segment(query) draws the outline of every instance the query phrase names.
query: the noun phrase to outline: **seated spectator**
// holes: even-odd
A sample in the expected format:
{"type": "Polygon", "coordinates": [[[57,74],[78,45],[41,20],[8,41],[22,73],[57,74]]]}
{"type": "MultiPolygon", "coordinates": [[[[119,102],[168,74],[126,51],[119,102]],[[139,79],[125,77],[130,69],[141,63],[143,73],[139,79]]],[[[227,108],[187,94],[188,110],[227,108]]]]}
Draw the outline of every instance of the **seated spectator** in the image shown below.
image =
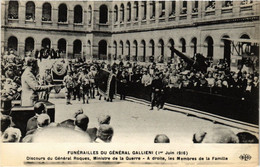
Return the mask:
{"type": "Polygon", "coordinates": [[[37,127],[38,128],[27,131],[26,135],[29,135],[35,133],[35,132],[40,130],[45,127],[47,127],[50,123],[50,118],[48,114],[42,113],[44,114],[40,114],[37,118],[37,127]]]}
{"type": "Polygon", "coordinates": [[[63,121],[59,124],[61,127],[65,127],[73,129],[75,128],[75,121],[76,117],[80,114],[83,114],[83,110],[82,109],[78,110],[78,111],[74,113],[74,119],[68,119],[63,121]]]}
{"type": "Polygon", "coordinates": [[[39,102],[34,105],[34,110],[35,116],[31,117],[27,122],[26,132],[27,130],[27,132],[33,130],[33,129],[37,129],[37,119],[39,115],[43,113],[47,113],[47,109],[45,104],[43,102],[39,102]]]}
{"type": "Polygon", "coordinates": [[[105,124],[109,125],[110,123],[111,118],[110,115],[101,115],[100,117],[99,115],[98,121],[100,125],[105,124]]]}
{"type": "Polygon", "coordinates": [[[7,128],[4,132],[2,136],[2,141],[5,142],[14,142],[16,143],[20,141],[21,137],[21,131],[17,128],[16,128],[11,127],[7,128]]]}
{"type": "Polygon", "coordinates": [[[97,139],[94,141],[97,143],[110,143],[112,139],[113,135],[114,132],[112,127],[109,125],[104,124],[100,125],[100,126],[97,133],[97,139]]]}
{"type": "Polygon", "coordinates": [[[73,128],[77,131],[87,132],[86,131],[88,126],[89,120],[88,116],[87,116],[84,114],[80,114],[76,116],[75,124],[75,128],[73,128]]]}
{"type": "Polygon", "coordinates": [[[207,131],[200,131],[194,134],[193,138],[193,142],[196,143],[238,143],[239,141],[238,137],[236,136],[234,132],[229,129],[225,128],[213,128],[207,131]]]}
{"type": "Polygon", "coordinates": [[[154,140],[154,143],[170,143],[170,139],[164,134],[159,134],[158,136],[157,134],[154,140]]]}
{"type": "Polygon", "coordinates": [[[258,143],[259,142],[256,136],[251,134],[252,133],[245,132],[241,132],[237,134],[239,141],[239,143],[258,143]]]}

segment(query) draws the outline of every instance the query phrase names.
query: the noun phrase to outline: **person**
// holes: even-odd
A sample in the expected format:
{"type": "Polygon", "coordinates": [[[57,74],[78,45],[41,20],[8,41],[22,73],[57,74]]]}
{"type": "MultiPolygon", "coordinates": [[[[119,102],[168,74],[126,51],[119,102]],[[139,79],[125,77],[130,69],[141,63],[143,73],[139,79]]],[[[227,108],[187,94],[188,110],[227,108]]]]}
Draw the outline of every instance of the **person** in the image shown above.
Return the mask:
{"type": "Polygon", "coordinates": [[[10,127],[8,128],[4,131],[4,132],[2,136],[2,142],[11,142],[15,143],[20,142],[21,136],[21,132],[18,128],[10,127]]]}
{"type": "Polygon", "coordinates": [[[125,69],[118,77],[118,92],[120,95],[120,100],[125,100],[126,92],[127,85],[128,79],[129,78],[126,74],[126,73],[125,69]]]}
{"type": "Polygon", "coordinates": [[[90,81],[90,96],[93,100],[95,97],[95,85],[96,87],[95,82],[96,72],[97,74],[95,66],[92,65],[90,68],[90,72],[88,74],[90,81]]]}
{"type": "Polygon", "coordinates": [[[43,113],[47,113],[47,109],[45,104],[42,102],[37,102],[34,106],[34,111],[35,115],[28,120],[27,123],[26,130],[27,132],[34,129],[37,129],[37,119],[39,115],[43,113]]]}
{"type": "MultiPolygon", "coordinates": [[[[53,83],[53,78],[51,74],[51,70],[50,69],[46,69],[45,72],[45,73],[42,78],[42,85],[52,85],[53,83]]],[[[48,101],[49,97],[49,93],[51,93],[47,91],[43,94],[45,96],[42,98],[48,101]]]]}
{"type": "Polygon", "coordinates": [[[76,96],[78,99],[79,102],[80,100],[80,89],[81,85],[80,84],[82,83],[78,82],[79,75],[80,76],[82,73],[82,69],[80,68],[76,69],[75,67],[72,77],[73,75],[74,85],[73,93],[74,97],[73,100],[76,100],[76,96]]]}
{"type": "Polygon", "coordinates": [[[82,92],[83,103],[84,105],[86,101],[87,105],[89,103],[88,98],[89,98],[90,86],[90,78],[89,78],[87,70],[85,70],[82,72],[84,73],[79,76],[79,81],[81,86],[82,92]]]}
{"type": "Polygon", "coordinates": [[[100,126],[97,133],[97,137],[95,141],[97,143],[110,143],[112,139],[114,132],[113,128],[109,125],[105,124],[104,124],[100,125],[100,126]]]}
{"type": "Polygon", "coordinates": [[[75,125],[75,130],[77,131],[86,132],[86,131],[88,127],[89,120],[88,116],[82,113],[83,114],[80,114],[76,116],[75,125]]]}
{"type": "Polygon", "coordinates": [[[237,134],[239,141],[239,143],[259,143],[259,141],[256,136],[250,133],[246,132],[241,132],[237,133],[237,134]]]}
{"type": "Polygon", "coordinates": [[[169,137],[164,134],[159,134],[157,135],[156,136],[154,140],[154,143],[170,143],[170,139],[168,138],[169,137]]]}
{"type": "Polygon", "coordinates": [[[70,99],[71,101],[71,96],[73,92],[74,87],[74,83],[72,75],[72,72],[70,71],[68,71],[66,76],[65,76],[63,80],[63,84],[66,88],[66,97],[67,101],[66,103],[67,105],[71,104],[70,99]]]}
{"type": "Polygon", "coordinates": [[[1,133],[3,133],[7,128],[11,126],[12,121],[10,116],[8,115],[1,114],[1,133]]]}
{"type": "Polygon", "coordinates": [[[154,80],[152,82],[151,87],[152,91],[151,98],[151,109],[149,110],[153,110],[153,107],[156,105],[158,108],[159,110],[159,101],[161,94],[161,93],[163,90],[163,84],[161,79],[159,78],[160,74],[158,73],[156,73],[155,76],[154,80]]]}
{"type": "Polygon", "coordinates": [[[109,115],[100,115],[98,118],[99,125],[105,124],[109,125],[110,124],[111,116],[109,115]]]}
{"type": "Polygon", "coordinates": [[[22,75],[21,80],[22,90],[21,101],[21,105],[24,106],[32,106],[37,102],[39,98],[38,96],[38,92],[43,91],[50,91],[50,88],[52,87],[46,86],[41,86],[38,81],[37,82],[36,76],[38,72],[38,68],[37,61],[35,58],[28,58],[26,65],[28,66],[26,68],[22,75]]]}

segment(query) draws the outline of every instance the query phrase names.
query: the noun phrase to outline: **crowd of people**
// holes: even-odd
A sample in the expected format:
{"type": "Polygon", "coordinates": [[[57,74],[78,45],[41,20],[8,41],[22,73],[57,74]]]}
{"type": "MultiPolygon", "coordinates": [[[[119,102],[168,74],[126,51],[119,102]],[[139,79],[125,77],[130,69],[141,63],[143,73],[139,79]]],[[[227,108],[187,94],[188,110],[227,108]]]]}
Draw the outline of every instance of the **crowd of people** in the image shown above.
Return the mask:
{"type": "MultiPolygon", "coordinates": [[[[159,109],[163,109],[165,100],[164,95],[166,89],[187,89],[225,96],[237,97],[243,99],[258,98],[259,81],[258,77],[259,75],[257,70],[251,71],[246,68],[241,68],[237,72],[230,71],[229,64],[225,61],[219,61],[216,65],[209,61],[206,70],[201,70],[194,68],[182,59],[178,57],[166,65],[151,63],[144,65],[133,63],[120,61],[109,64],[108,63],[95,61],[87,62],[82,59],[77,59],[73,62],[69,61],[67,68],[67,74],[64,78],[62,83],[65,88],[67,93],[66,97],[67,101],[66,104],[71,104],[72,95],[74,100],[83,100],[82,103],[89,103],[89,99],[94,99],[97,95],[101,101],[101,95],[107,102],[112,102],[115,94],[120,94],[120,100],[125,100],[130,90],[126,88],[131,84],[136,86],[141,85],[145,86],[144,92],[151,92],[151,111],[155,106],[159,109]],[[107,94],[101,93],[100,88],[101,82],[107,82],[110,81],[107,85],[111,86],[107,94]],[[110,74],[107,81],[102,80],[101,71],[105,71],[110,74]],[[113,83],[111,78],[116,78],[113,83]]],[[[2,55],[1,74],[1,100],[6,102],[2,107],[2,117],[1,122],[3,129],[1,128],[2,136],[7,141],[31,141],[34,134],[45,127],[53,126],[58,127],[64,126],[73,127],[75,130],[88,131],[87,125],[89,121],[87,116],[84,113],[76,114],[75,118],[58,124],[50,123],[50,119],[45,110],[41,109],[41,113],[37,113],[36,108],[33,128],[29,128],[26,133],[27,135],[22,139],[19,130],[15,129],[12,125],[10,116],[11,104],[7,102],[14,100],[21,100],[21,95],[22,75],[27,68],[35,63],[35,61],[26,61],[15,55],[13,50],[2,55]],[[15,133],[16,139],[9,139],[9,133],[15,133]]],[[[113,129],[108,123],[88,132],[91,141],[96,141],[97,138],[106,142],[111,141],[113,133],[113,129]],[[106,137],[101,137],[96,132],[104,132],[106,137]],[[109,139],[107,138],[109,133],[110,135],[109,139]],[[93,138],[92,133],[95,134],[93,138]]],[[[44,76],[37,76],[39,70],[36,66],[27,73],[35,76],[34,80],[39,86],[53,85],[53,81],[50,69],[46,69],[44,76]]],[[[48,100],[49,87],[45,89],[42,86],[41,91],[46,91],[47,97],[43,97],[48,100]]],[[[160,141],[161,138],[168,139],[164,136],[157,136],[156,142],[160,141]]],[[[43,57],[36,57],[40,62],[43,57]]],[[[54,54],[48,54],[49,57],[54,54]]],[[[26,125],[30,127],[30,123],[26,125]]],[[[49,50],[44,50],[45,53],[49,50]]],[[[54,56],[53,58],[59,58],[54,56]]],[[[35,102],[39,99],[38,97],[35,102]]]]}

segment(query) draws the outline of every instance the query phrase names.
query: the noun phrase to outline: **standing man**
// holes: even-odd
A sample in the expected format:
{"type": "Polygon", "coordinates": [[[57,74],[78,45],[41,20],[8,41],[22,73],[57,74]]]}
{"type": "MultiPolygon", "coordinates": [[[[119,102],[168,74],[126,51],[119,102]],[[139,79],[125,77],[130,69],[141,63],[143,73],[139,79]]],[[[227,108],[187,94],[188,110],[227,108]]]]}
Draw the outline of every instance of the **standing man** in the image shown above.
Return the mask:
{"type": "Polygon", "coordinates": [[[22,89],[21,104],[23,106],[32,106],[37,102],[39,98],[38,96],[38,92],[42,91],[46,91],[46,90],[50,91],[50,87],[48,86],[40,86],[39,82],[37,81],[36,76],[38,72],[38,68],[37,61],[35,58],[30,58],[32,57],[28,58],[26,64],[27,66],[25,70],[22,75],[21,80],[22,89]]]}
{"type": "Polygon", "coordinates": [[[66,92],[66,96],[67,100],[66,104],[68,105],[72,103],[70,102],[71,98],[72,93],[73,95],[74,83],[72,75],[72,72],[70,71],[68,71],[66,76],[65,76],[63,80],[63,84],[66,88],[67,89],[66,92]]]}
{"type": "Polygon", "coordinates": [[[156,72],[154,80],[152,82],[151,86],[152,90],[151,99],[151,109],[149,110],[153,110],[153,107],[156,105],[159,110],[159,105],[161,97],[161,96],[163,89],[163,83],[161,78],[160,80],[160,75],[161,74],[157,73],[156,72]]]}
{"type": "Polygon", "coordinates": [[[90,97],[94,99],[95,97],[95,78],[97,71],[96,73],[96,68],[92,65],[90,68],[90,72],[88,74],[90,81],[90,97]]]}

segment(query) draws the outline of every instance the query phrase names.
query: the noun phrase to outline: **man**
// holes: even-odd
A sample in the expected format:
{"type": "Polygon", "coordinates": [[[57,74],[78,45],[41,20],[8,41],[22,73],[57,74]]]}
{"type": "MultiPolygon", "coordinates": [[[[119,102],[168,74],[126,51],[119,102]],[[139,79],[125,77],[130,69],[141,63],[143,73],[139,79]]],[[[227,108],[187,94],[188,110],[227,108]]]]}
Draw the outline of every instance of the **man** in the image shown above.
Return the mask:
{"type": "Polygon", "coordinates": [[[161,96],[161,95],[163,91],[163,83],[161,78],[160,80],[160,74],[158,73],[156,73],[154,80],[152,82],[151,86],[152,90],[151,101],[151,109],[149,110],[153,110],[153,107],[156,105],[159,110],[159,103],[161,96]]]}
{"type": "MultiPolygon", "coordinates": [[[[53,83],[53,78],[51,74],[51,70],[50,69],[46,69],[45,72],[44,76],[42,78],[42,83],[43,81],[42,85],[52,85],[53,83]]],[[[49,97],[49,93],[51,92],[46,91],[44,94],[43,100],[44,99],[48,101],[49,97]]]]}
{"type": "Polygon", "coordinates": [[[82,113],[83,114],[80,114],[76,116],[75,125],[75,130],[77,131],[86,132],[86,131],[88,127],[89,119],[87,115],[86,117],[86,115],[82,113]]]}
{"type": "Polygon", "coordinates": [[[125,100],[125,97],[127,93],[126,88],[127,90],[127,84],[129,80],[129,76],[127,75],[125,70],[121,71],[123,72],[118,76],[118,92],[120,95],[120,100],[125,100]]]}
{"type": "Polygon", "coordinates": [[[112,139],[114,132],[113,128],[109,125],[105,124],[104,124],[100,125],[100,126],[97,133],[97,139],[94,141],[97,143],[110,143],[112,139]]]}
{"type": "Polygon", "coordinates": [[[87,75],[88,73],[86,69],[85,69],[81,75],[79,77],[79,81],[81,86],[82,92],[83,103],[84,105],[86,101],[87,105],[89,103],[88,98],[89,98],[90,84],[90,79],[88,75],[87,75]]]}
{"type": "Polygon", "coordinates": [[[109,125],[110,123],[111,118],[110,115],[100,115],[98,118],[99,125],[105,124],[109,125]]]}
{"type": "Polygon", "coordinates": [[[63,84],[66,88],[66,96],[67,100],[66,104],[68,105],[72,103],[70,103],[72,92],[73,94],[74,84],[73,78],[72,76],[72,72],[70,71],[68,71],[66,76],[65,76],[63,80],[63,84]]]}
{"type": "Polygon", "coordinates": [[[37,81],[36,76],[38,72],[38,68],[37,61],[35,58],[28,58],[26,65],[28,65],[22,75],[21,80],[22,88],[21,105],[24,106],[32,106],[36,103],[39,98],[38,96],[38,92],[50,90],[50,87],[48,86],[40,86],[39,82],[37,81]]]}
{"type": "Polygon", "coordinates": [[[21,136],[21,131],[17,128],[10,127],[6,129],[2,136],[2,141],[5,142],[11,142],[15,143],[20,142],[21,136]]]}
{"type": "Polygon", "coordinates": [[[43,102],[39,102],[35,104],[34,107],[35,116],[31,117],[27,122],[26,132],[27,130],[27,132],[34,129],[37,129],[37,119],[39,115],[43,113],[47,113],[47,110],[46,106],[43,102]]]}
{"type": "Polygon", "coordinates": [[[90,68],[90,72],[88,74],[90,81],[90,97],[94,99],[95,97],[95,79],[96,75],[97,71],[96,73],[96,68],[92,65],[90,68]]]}

